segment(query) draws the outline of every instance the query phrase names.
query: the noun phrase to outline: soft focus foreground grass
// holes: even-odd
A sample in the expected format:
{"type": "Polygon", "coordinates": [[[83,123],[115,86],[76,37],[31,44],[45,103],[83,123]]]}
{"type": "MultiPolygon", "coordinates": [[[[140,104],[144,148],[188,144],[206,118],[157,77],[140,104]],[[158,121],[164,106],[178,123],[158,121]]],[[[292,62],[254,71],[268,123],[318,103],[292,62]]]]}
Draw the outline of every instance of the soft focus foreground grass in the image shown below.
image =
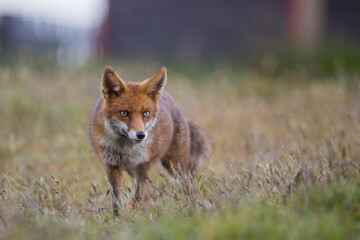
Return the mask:
{"type": "MultiPolygon", "coordinates": [[[[160,167],[154,166],[151,175],[151,186],[154,203],[149,209],[139,209],[132,210],[125,206],[120,220],[112,219],[110,198],[103,168],[92,152],[87,137],[88,118],[94,103],[99,96],[100,78],[104,66],[93,66],[76,70],[64,68],[34,68],[20,64],[12,67],[0,67],[0,239],[118,239],[235,239],[357,239],[360,233],[360,99],[358,75],[341,72],[329,77],[318,77],[306,72],[283,73],[276,77],[252,72],[242,72],[223,64],[216,65],[209,69],[186,71],[176,68],[170,68],[166,90],[171,93],[185,114],[202,126],[211,137],[214,147],[213,155],[200,172],[185,184],[181,180],[169,178],[160,167]]],[[[156,72],[161,67],[155,64],[139,65],[134,64],[128,65],[112,66],[125,79],[142,80],[156,72]]],[[[134,181],[126,175],[123,188],[123,202],[130,202],[134,188],[134,181]]]]}

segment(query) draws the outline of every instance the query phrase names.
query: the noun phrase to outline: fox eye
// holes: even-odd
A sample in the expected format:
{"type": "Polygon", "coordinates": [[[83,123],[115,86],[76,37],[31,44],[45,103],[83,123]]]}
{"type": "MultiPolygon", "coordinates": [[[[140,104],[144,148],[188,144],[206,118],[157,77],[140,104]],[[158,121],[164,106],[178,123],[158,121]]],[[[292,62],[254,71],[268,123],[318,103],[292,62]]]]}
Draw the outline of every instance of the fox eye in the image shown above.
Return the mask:
{"type": "Polygon", "coordinates": [[[148,117],[150,114],[150,112],[149,111],[145,111],[143,114],[144,117],[148,117]]]}
{"type": "Polygon", "coordinates": [[[127,117],[129,114],[129,112],[127,111],[122,110],[121,112],[120,110],[120,113],[123,117],[127,117]]]}

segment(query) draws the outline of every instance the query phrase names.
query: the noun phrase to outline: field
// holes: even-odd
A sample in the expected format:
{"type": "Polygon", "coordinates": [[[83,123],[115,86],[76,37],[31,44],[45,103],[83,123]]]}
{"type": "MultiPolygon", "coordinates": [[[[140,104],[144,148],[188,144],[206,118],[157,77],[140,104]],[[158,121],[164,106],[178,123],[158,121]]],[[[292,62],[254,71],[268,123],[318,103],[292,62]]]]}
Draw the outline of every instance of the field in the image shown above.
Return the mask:
{"type": "MultiPolygon", "coordinates": [[[[186,116],[194,120],[208,133],[213,143],[213,153],[209,161],[205,162],[197,175],[191,177],[189,185],[168,176],[160,166],[154,166],[151,172],[151,191],[154,202],[147,210],[142,207],[131,209],[125,204],[119,220],[112,216],[111,198],[103,167],[92,151],[87,136],[88,117],[95,102],[100,95],[100,80],[105,64],[97,64],[76,69],[64,66],[41,67],[23,63],[12,66],[0,66],[0,239],[248,239],[360,239],[360,109],[359,74],[339,70],[330,74],[317,74],[311,71],[283,71],[279,74],[270,74],[253,70],[242,70],[220,62],[207,67],[168,66],[168,79],[166,90],[171,93],[186,116]]],[[[161,68],[160,64],[113,63],[112,67],[125,79],[143,80],[161,68]]],[[[129,203],[134,193],[134,180],[126,175],[123,185],[123,202],[129,203]]]]}

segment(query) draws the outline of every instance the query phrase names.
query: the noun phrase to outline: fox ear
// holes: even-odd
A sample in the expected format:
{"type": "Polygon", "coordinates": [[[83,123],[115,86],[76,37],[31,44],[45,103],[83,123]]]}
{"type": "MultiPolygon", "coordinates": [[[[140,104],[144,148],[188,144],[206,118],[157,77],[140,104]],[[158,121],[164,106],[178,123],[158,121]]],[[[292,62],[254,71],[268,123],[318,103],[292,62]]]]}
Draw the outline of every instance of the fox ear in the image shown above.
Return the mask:
{"type": "Polygon", "coordinates": [[[103,73],[102,80],[102,88],[101,90],[103,98],[106,99],[110,98],[111,95],[119,96],[126,89],[126,85],[111,67],[107,66],[104,71],[103,73]]]}
{"type": "Polygon", "coordinates": [[[148,96],[154,100],[158,101],[160,98],[167,80],[167,70],[164,66],[162,69],[149,79],[148,79],[144,81],[145,87],[145,91],[148,96]]]}

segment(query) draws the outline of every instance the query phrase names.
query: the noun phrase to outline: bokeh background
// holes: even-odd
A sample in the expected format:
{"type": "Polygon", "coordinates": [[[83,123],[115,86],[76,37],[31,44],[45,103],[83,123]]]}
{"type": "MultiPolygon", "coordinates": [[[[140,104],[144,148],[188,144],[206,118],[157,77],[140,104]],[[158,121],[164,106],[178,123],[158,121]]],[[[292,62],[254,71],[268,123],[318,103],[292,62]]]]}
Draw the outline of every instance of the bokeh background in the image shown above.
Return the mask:
{"type": "Polygon", "coordinates": [[[341,49],[351,53],[359,41],[360,37],[359,21],[360,17],[358,13],[360,6],[359,2],[348,0],[343,1],[329,0],[295,0],[283,1],[269,0],[219,1],[215,0],[205,1],[171,1],[159,0],[146,2],[105,0],[80,0],[74,1],[66,0],[57,2],[41,0],[26,1],[22,0],[0,0],[0,50],[2,61],[6,62],[18,55],[45,55],[68,64],[85,64],[89,61],[95,61],[108,58],[133,59],[139,60],[144,59],[209,60],[222,58],[242,60],[268,68],[273,68],[282,63],[279,55],[319,53],[319,51],[337,51],[341,53],[341,49]]]}
{"type": "Polygon", "coordinates": [[[184,0],[180,1],[160,0],[137,1],[133,0],[0,0],[0,239],[289,239],[359,239],[360,233],[360,18],[360,0],[184,0]],[[204,163],[197,174],[184,181],[169,176],[160,165],[153,166],[150,174],[153,203],[148,209],[141,206],[129,207],[136,183],[128,174],[123,175],[121,219],[112,216],[111,196],[104,169],[91,148],[88,138],[87,128],[91,111],[100,94],[100,81],[103,70],[109,64],[123,79],[140,81],[151,76],[165,65],[169,69],[166,88],[184,114],[199,124],[210,137],[213,148],[212,156],[204,163]]]}

